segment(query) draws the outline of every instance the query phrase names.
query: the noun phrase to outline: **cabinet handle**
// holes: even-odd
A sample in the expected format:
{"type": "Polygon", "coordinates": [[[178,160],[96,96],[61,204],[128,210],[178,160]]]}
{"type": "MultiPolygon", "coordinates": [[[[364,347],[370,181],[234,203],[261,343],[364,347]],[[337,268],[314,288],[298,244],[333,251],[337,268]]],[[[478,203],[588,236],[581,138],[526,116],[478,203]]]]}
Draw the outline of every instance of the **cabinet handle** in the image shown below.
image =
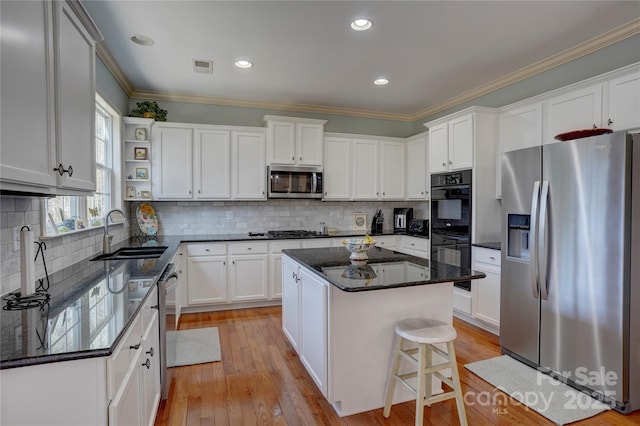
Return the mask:
{"type": "Polygon", "coordinates": [[[192,194],[192,191],[190,189],[188,193],[191,194],[192,194]]]}
{"type": "Polygon", "coordinates": [[[452,161],[448,160],[450,161],[448,161],[449,165],[452,165],[452,161]]]}
{"type": "Polygon", "coordinates": [[[447,165],[446,164],[444,161],[442,164],[443,167],[447,165]]]}
{"type": "Polygon", "coordinates": [[[149,308],[151,309],[159,309],[159,305],[154,305],[149,308]]]}
{"type": "Polygon", "coordinates": [[[207,249],[204,250],[207,252],[209,252],[211,250],[207,248],[207,249]]]}
{"type": "Polygon", "coordinates": [[[593,125],[593,129],[596,129],[597,127],[595,123],[593,125]]]}
{"type": "Polygon", "coordinates": [[[613,124],[613,120],[612,120],[609,118],[607,122],[608,126],[609,125],[613,124]]]}
{"type": "Polygon", "coordinates": [[[249,247],[246,249],[251,250],[252,250],[252,247],[249,247]]]}
{"type": "Polygon", "coordinates": [[[292,156],[292,161],[295,161],[295,157],[292,156]]]}
{"type": "Polygon", "coordinates": [[[232,264],[235,265],[235,260],[234,261],[233,259],[232,264]]]}
{"type": "Polygon", "coordinates": [[[154,354],[154,350],[152,346],[149,351],[146,351],[146,354],[149,354],[152,358],[154,354]]]}
{"type": "Polygon", "coordinates": [[[131,349],[138,350],[140,348],[141,344],[139,342],[138,344],[132,345],[128,348],[131,349]]]}
{"type": "Polygon", "coordinates": [[[226,266],[226,261],[223,261],[223,266],[226,266]]]}
{"type": "Polygon", "coordinates": [[[53,170],[58,172],[61,177],[64,173],[68,173],[69,177],[71,177],[73,173],[73,169],[71,165],[67,168],[69,169],[64,169],[64,167],[62,163],[60,163],[57,168],[54,168],[53,170]]]}
{"type": "Polygon", "coordinates": [[[292,272],[292,278],[295,279],[296,277],[296,273],[294,272],[292,272]]]}
{"type": "Polygon", "coordinates": [[[424,191],[421,191],[421,195],[424,195],[424,191]]]}
{"type": "Polygon", "coordinates": [[[492,256],[488,257],[492,260],[495,260],[495,257],[492,256]]]}
{"type": "Polygon", "coordinates": [[[202,193],[201,192],[201,190],[198,190],[198,194],[202,193]]]}
{"type": "Polygon", "coordinates": [[[145,368],[150,369],[150,364],[151,366],[150,360],[147,358],[145,362],[140,365],[147,367],[145,368]]]}

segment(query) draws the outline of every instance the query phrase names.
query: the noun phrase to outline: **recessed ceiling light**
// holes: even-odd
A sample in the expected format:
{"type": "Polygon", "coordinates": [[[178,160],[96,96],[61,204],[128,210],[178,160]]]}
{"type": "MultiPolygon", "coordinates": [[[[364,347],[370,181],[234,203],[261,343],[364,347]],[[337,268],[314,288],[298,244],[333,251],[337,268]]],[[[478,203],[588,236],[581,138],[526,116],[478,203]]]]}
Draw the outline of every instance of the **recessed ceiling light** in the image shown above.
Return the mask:
{"type": "Polygon", "coordinates": [[[372,28],[373,22],[365,18],[360,18],[353,21],[352,21],[350,25],[353,30],[358,31],[364,31],[369,29],[372,28]]]}
{"type": "Polygon", "coordinates": [[[377,85],[381,86],[386,85],[389,83],[389,80],[385,78],[379,78],[375,80],[374,79],[374,84],[377,85]]]}
{"type": "Polygon", "coordinates": [[[246,69],[251,68],[253,67],[253,63],[247,60],[239,60],[235,62],[235,66],[239,68],[246,69]]]}
{"type": "Polygon", "coordinates": [[[130,38],[132,42],[133,42],[139,45],[146,46],[150,46],[154,44],[154,40],[147,36],[143,35],[135,35],[130,38]]]}

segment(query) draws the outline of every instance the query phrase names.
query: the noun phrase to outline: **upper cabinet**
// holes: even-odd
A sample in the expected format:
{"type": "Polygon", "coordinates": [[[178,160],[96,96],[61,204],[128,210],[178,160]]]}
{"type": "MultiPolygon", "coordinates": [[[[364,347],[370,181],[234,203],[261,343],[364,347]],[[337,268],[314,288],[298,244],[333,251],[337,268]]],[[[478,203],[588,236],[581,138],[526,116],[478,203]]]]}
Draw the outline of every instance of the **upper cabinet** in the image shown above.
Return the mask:
{"type": "Polygon", "coordinates": [[[232,131],[232,198],[246,200],[262,200],[266,199],[266,177],[265,154],[265,136],[264,132],[256,131],[232,131]]]}
{"type": "Polygon", "coordinates": [[[640,128],[640,68],[634,72],[620,77],[614,78],[608,82],[607,86],[609,98],[608,109],[608,113],[604,125],[615,130],[627,130],[640,128]]]}
{"type": "Polygon", "coordinates": [[[597,84],[554,97],[547,100],[545,104],[546,112],[546,130],[544,143],[553,143],[557,141],[553,138],[559,134],[574,130],[602,127],[602,84],[597,84]]]}
{"type": "Polygon", "coordinates": [[[379,178],[379,142],[375,140],[359,139],[352,140],[352,165],[351,169],[352,173],[351,179],[352,183],[352,200],[377,200],[380,194],[378,176],[379,178]]]}
{"type": "Polygon", "coordinates": [[[319,120],[268,115],[263,118],[267,125],[267,149],[268,153],[267,160],[268,164],[308,165],[313,166],[323,166],[323,137],[325,120],[319,120]]]}
{"type": "Polygon", "coordinates": [[[193,199],[193,190],[192,167],[194,127],[188,124],[170,123],[157,123],[154,128],[152,140],[153,156],[153,195],[159,199],[193,199]]]}
{"type": "Polygon", "coordinates": [[[406,191],[407,199],[412,200],[429,200],[430,176],[427,169],[428,159],[427,160],[428,147],[427,143],[428,137],[427,133],[423,133],[409,138],[406,144],[406,191]]]}
{"type": "Polygon", "coordinates": [[[29,35],[27,45],[22,38],[2,36],[1,44],[1,73],[2,86],[0,184],[0,189],[51,194],[67,194],[95,191],[94,111],[95,107],[95,41],[103,38],[79,2],[30,1],[26,2],[0,2],[1,25],[3,29],[13,28],[18,32],[29,35]]]}
{"type": "Polygon", "coordinates": [[[324,166],[323,182],[324,188],[324,200],[330,200],[347,201],[351,199],[351,169],[352,165],[351,158],[351,140],[346,137],[328,136],[324,138],[324,157],[326,160],[324,166]]]}
{"type": "Polygon", "coordinates": [[[467,114],[447,121],[427,124],[429,131],[429,167],[430,173],[436,173],[466,169],[471,168],[473,164],[474,135],[473,114],[467,114]]]}
{"type": "Polygon", "coordinates": [[[194,170],[195,198],[202,199],[229,199],[231,195],[231,132],[226,130],[206,129],[197,129],[195,137],[194,164],[194,170]]]}

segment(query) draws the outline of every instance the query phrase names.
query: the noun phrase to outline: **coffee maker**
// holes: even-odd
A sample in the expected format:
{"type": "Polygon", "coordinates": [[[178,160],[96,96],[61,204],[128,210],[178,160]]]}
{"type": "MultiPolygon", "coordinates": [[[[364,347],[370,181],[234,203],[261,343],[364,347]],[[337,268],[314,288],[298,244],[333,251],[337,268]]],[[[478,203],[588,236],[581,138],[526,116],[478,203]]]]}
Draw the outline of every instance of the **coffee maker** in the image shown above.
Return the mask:
{"type": "Polygon", "coordinates": [[[413,218],[413,208],[394,208],[394,233],[407,233],[408,228],[409,224],[413,218]]]}

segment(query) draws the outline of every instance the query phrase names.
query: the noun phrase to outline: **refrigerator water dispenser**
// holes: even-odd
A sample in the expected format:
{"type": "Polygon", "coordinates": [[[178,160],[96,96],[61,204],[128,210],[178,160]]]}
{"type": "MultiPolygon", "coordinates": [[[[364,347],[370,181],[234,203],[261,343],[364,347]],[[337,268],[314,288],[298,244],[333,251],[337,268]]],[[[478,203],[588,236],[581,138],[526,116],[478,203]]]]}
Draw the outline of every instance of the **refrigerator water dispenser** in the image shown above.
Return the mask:
{"type": "Polygon", "coordinates": [[[507,256],[528,262],[530,260],[529,247],[530,215],[508,214],[508,221],[507,250],[507,256]]]}

